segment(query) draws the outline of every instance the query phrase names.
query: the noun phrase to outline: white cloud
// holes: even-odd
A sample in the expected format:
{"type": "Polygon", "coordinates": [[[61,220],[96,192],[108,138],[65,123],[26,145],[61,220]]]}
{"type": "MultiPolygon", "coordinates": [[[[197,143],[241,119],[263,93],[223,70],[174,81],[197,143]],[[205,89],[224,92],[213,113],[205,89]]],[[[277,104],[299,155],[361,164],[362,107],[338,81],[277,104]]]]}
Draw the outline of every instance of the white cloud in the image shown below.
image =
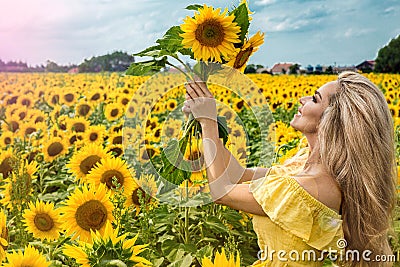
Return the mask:
{"type": "Polygon", "coordinates": [[[362,28],[364,29],[356,28],[349,28],[343,33],[342,33],[344,37],[349,38],[359,37],[365,35],[369,34],[375,31],[375,29],[369,28],[362,28]]]}
{"type": "Polygon", "coordinates": [[[275,3],[275,0],[259,0],[254,3],[254,4],[258,6],[265,6],[275,3]]]}

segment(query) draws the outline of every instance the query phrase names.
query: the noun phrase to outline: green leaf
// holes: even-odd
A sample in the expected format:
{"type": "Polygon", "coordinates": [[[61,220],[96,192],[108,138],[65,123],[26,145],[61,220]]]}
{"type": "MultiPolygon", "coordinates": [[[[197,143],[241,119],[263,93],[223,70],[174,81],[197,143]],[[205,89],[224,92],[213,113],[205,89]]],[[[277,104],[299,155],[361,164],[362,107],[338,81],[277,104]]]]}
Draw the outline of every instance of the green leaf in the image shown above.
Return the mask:
{"type": "Polygon", "coordinates": [[[182,42],[183,38],[178,34],[184,33],[183,32],[180,27],[181,26],[172,26],[164,35],[164,36],[156,41],[159,44],[161,49],[167,51],[171,54],[174,54],[183,48],[182,42]]]}
{"type": "Polygon", "coordinates": [[[192,258],[191,254],[187,254],[186,256],[182,258],[171,263],[168,267],[190,267],[192,265],[193,257],[192,258]]]}
{"type": "Polygon", "coordinates": [[[189,162],[183,160],[183,153],[185,152],[188,141],[188,136],[186,136],[179,140],[179,141],[175,139],[171,139],[161,153],[161,158],[164,166],[160,170],[160,175],[165,179],[170,182],[174,184],[179,185],[185,180],[189,179],[191,175],[191,166],[189,162]]]}
{"type": "Polygon", "coordinates": [[[203,7],[202,5],[198,4],[192,4],[194,5],[190,5],[185,8],[185,9],[190,10],[198,11],[198,9],[203,7]]]}
{"type": "Polygon", "coordinates": [[[234,14],[235,18],[232,22],[236,22],[241,29],[240,34],[240,38],[242,45],[244,42],[244,40],[247,34],[250,23],[249,22],[249,17],[247,7],[245,3],[242,4],[237,7],[237,8],[230,12],[230,14],[234,14]]]}
{"type": "Polygon", "coordinates": [[[159,258],[153,261],[153,263],[155,267],[161,266],[162,262],[163,264],[164,258],[165,257],[160,257],[162,258],[159,258]]]}
{"type": "Polygon", "coordinates": [[[127,76],[128,75],[140,76],[150,74],[153,72],[156,72],[161,70],[161,69],[165,67],[167,61],[167,57],[165,55],[161,60],[157,60],[155,59],[147,61],[142,62],[138,62],[132,63],[126,72],[127,76]]]}
{"type": "Polygon", "coordinates": [[[211,257],[213,253],[214,248],[210,245],[207,245],[203,247],[196,252],[196,257],[199,262],[202,262],[202,259],[206,257],[211,257]]]}
{"type": "Polygon", "coordinates": [[[154,45],[156,46],[152,46],[147,48],[140,52],[133,54],[133,56],[137,56],[141,57],[146,56],[153,56],[154,52],[155,54],[156,52],[161,50],[161,49],[160,45],[154,45]]]}
{"type": "Polygon", "coordinates": [[[224,145],[225,145],[228,139],[229,134],[228,131],[227,123],[226,118],[225,116],[219,116],[217,117],[218,127],[219,137],[223,139],[223,141],[224,145]]]}

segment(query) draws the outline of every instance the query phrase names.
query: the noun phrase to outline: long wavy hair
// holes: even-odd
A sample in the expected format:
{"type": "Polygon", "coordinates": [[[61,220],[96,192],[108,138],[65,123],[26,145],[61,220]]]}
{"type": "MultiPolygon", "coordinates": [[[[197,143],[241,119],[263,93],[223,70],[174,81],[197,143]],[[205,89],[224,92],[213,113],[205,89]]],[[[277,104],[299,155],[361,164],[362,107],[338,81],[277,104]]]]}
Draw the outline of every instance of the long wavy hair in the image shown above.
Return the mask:
{"type": "Polygon", "coordinates": [[[383,93],[367,78],[357,73],[351,72],[343,72],[337,78],[338,89],[336,93],[330,96],[330,104],[323,114],[318,129],[318,134],[322,163],[338,183],[342,192],[342,203],[340,211],[342,215],[344,235],[347,242],[346,250],[358,250],[360,254],[360,261],[347,261],[342,264],[352,266],[387,266],[380,262],[367,262],[361,259],[362,251],[369,250],[373,253],[369,257],[374,260],[375,255],[393,255],[389,244],[388,235],[392,228],[392,219],[396,196],[396,161],[395,157],[393,121],[383,93]]]}

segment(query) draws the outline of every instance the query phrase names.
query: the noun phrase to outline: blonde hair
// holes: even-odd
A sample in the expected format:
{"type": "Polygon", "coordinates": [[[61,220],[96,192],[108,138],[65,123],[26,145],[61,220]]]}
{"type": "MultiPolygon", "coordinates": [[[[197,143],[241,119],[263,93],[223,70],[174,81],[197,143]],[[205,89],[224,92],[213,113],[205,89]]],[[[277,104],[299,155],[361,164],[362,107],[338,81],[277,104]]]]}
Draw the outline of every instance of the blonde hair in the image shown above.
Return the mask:
{"type": "MultiPolygon", "coordinates": [[[[395,159],[393,121],[383,93],[367,78],[357,73],[351,72],[343,72],[338,77],[337,83],[338,89],[336,93],[330,96],[330,104],[323,114],[318,129],[318,135],[322,162],[329,172],[337,181],[342,191],[342,202],[341,211],[343,222],[344,235],[347,242],[346,249],[357,250],[361,253],[368,248],[372,253],[369,258],[373,259],[374,255],[392,255],[387,232],[392,229],[392,213],[395,205],[396,187],[396,164],[395,159]]],[[[366,262],[360,259],[360,261],[346,262],[345,264],[352,266],[387,266],[380,262],[366,262]]]]}

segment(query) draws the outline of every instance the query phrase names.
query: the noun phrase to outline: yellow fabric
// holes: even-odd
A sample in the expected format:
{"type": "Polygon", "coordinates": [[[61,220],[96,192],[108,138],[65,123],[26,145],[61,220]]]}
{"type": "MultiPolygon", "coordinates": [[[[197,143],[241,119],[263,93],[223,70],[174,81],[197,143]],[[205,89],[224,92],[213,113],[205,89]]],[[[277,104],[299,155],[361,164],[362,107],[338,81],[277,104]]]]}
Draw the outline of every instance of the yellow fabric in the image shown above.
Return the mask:
{"type": "Polygon", "coordinates": [[[273,166],[266,177],[253,181],[250,185],[250,189],[258,203],[261,205],[267,216],[262,216],[254,215],[253,220],[253,226],[258,238],[259,250],[265,252],[258,255],[264,260],[256,262],[257,266],[322,266],[323,262],[323,258],[327,256],[329,250],[340,250],[337,246],[338,240],[343,238],[343,233],[341,215],[320,202],[308,193],[293,177],[297,173],[303,168],[307,157],[307,150],[304,150],[302,154],[282,165],[273,166]],[[278,258],[278,251],[284,250],[278,258]]]}

